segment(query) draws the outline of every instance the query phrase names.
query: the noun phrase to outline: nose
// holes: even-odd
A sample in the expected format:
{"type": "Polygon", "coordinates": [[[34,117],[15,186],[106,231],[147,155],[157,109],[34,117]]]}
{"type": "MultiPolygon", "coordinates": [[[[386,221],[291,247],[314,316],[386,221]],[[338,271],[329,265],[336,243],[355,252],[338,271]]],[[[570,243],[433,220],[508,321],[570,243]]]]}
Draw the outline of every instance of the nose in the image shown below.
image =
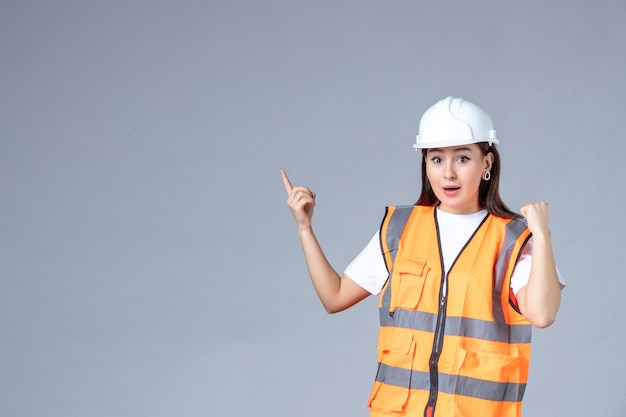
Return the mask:
{"type": "Polygon", "coordinates": [[[456,178],[456,175],[452,161],[447,161],[445,165],[444,172],[444,177],[447,179],[452,179],[456,178]]]}

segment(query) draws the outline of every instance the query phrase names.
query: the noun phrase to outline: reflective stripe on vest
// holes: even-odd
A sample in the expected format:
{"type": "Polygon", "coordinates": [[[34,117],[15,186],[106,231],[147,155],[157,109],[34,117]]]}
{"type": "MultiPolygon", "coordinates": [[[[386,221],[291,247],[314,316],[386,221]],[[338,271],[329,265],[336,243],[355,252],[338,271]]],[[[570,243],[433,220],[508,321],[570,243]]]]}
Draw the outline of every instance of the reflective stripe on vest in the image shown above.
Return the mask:
{"type": "Polygon", "coordinates": [[[368,405],[372,408],[372,416],[393,414],[402,415],[517,417],[521,412],[521,403],[527,380],[532,326],[509,304],[509,285],[513,269],[530,234],[524,221],[488,215],[462,250],[447,274],[443,274],[438,242],[438,227],[434,208],[421,206],[388,207],[381,229],[381,245],[390,276],[381,293],[379,300],[381,328],[379,338],[379,368],[368,405]],[[444,279],[449,282],[447,295],[441,291],[444,279]]]}

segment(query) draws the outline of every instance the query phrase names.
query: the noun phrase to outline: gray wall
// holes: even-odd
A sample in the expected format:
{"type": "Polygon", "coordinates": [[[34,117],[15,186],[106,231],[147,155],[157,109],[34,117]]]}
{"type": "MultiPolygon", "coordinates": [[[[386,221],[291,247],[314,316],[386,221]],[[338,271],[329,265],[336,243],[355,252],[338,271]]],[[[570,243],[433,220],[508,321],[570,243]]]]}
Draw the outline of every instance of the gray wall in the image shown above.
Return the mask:
{"type": "Polygon", "coordinates": [[[625,249],[624,120],[626,113],[626,3],[622,1],[288,1],[0,1],[0,416],[367,416],[365,404],[375,374],[377,315],[374,296],[340,315],[325,314],[310,284],[278,171],[283,166],[294,182],[308,185],[318,194],[315,228],[329,259],[340,273],[376,230],[386,204],[412,204],[419,188],[419,156],[411,148],[422,111],[446,94],[469,98],[489,110],[497,126],[504,166],[501,194],[515,210],[531,199],[551,202],[553,236],[558,265],[569,283],[556,324],[535,332],[530,380],[524,404],[525,416],[622,416],[626,413],[624,335],[625,249]]]}

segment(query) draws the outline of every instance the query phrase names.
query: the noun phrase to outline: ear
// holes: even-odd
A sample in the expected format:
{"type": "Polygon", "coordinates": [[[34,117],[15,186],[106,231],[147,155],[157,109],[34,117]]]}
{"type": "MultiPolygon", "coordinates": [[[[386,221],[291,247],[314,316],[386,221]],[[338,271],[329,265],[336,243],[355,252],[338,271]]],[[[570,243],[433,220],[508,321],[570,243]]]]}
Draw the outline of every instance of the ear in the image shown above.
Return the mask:
{"type": "Polygon", "coordinates": [[[486,155],[485,156],[484,160],[485,166],[485,171],[490,171],[492,167],[494,159],[494,156],[492,152],[490,152],[486,155]]]}

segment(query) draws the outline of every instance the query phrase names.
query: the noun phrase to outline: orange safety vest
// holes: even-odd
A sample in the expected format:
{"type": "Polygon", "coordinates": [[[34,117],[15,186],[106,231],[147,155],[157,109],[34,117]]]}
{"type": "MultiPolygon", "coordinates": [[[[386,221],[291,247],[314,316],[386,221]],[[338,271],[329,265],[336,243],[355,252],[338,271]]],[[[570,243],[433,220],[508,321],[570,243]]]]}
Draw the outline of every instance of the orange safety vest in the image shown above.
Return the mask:
{"type": "Polygon", "coordinates": [[[479,417],[520,417],[521,403],[528,377],[531,335],[531,325],[520,313],[510,292],[510,279],[516,263],[531,234],[524,220],[506,219],[488,214],[463,248],[448,272],[444,273],[436,211],[434,207],[420,206],[388,207],[380,231],[381,245],[390,277],[381,292],[379,303],[381,325],[378,344],[378,370],[368,403],[372,416],[479,417]]]}

